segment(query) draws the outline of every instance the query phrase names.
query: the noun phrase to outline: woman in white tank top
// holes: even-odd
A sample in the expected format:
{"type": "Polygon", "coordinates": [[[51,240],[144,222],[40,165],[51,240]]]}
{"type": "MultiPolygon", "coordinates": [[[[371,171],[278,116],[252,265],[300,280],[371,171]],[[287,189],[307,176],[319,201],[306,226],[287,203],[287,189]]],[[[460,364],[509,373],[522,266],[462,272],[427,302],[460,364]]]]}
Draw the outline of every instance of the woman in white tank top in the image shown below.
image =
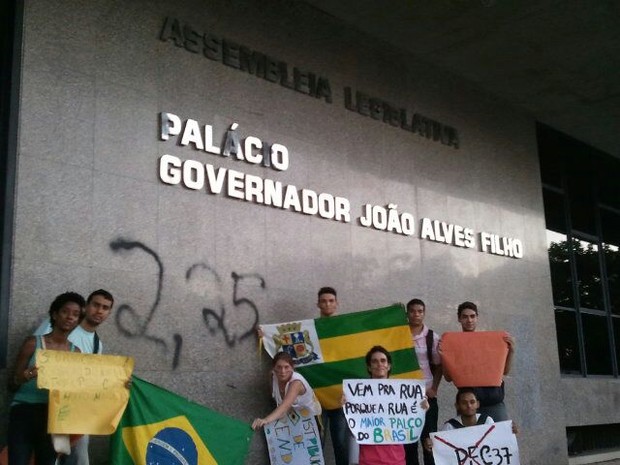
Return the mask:
{"type": "Polygon", "coordinates": [[[303,376],[294,371],[294,366],[292,357],[288,354],[280,351],[273,359],[272,368],[272,396],[276,402],[277,406],[270,414],[263,418],[256,418],[252,424],[252,428],[256,430],[268,423],[272,422],[285,416],[288,411],[292,408],[299,411],[306,409],[311,415],[318,416],[321,414],[321,407],[313,391],[308,383],[303,376]]]}

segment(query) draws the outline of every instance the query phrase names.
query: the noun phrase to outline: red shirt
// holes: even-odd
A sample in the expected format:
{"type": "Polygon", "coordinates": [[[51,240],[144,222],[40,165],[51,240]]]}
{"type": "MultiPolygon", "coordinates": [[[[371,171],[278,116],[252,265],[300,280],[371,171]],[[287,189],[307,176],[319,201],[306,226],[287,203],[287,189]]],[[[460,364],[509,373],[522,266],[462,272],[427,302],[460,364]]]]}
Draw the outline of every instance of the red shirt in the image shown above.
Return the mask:
{"type": "Polygon", "coordinates": [[[405,465],[405,452],[402,444],[384,445],[375,445],[361,444],[359,448],[359,465],[405,465]]]}

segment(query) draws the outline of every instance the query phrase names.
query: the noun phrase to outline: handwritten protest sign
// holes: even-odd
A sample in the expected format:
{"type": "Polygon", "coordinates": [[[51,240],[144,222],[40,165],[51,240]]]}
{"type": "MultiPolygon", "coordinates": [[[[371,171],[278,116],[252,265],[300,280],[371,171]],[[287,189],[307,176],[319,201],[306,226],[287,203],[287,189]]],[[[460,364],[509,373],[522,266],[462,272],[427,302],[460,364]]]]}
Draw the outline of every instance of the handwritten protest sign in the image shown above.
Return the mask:
{"type": "Polygon", "coordinates": [[[350,429],[359,444],[378,444],[413,443],[418,441],[424,425],[425,413],[421,406],[425,393],[425,381],[411,380],[385,379],[357,379],[343,381],[344,394],[346,399],[343,409],[350,429]]]}
{"type": "Polygon", "coordinates": [[[520,465],[518,446],[515,436],[512,432],[512,421],[504,421],[489,425],[483,425],[468,427],[447,431],[438,432],[430,434],[432,442],[433,454],[436,465],[520,465]]]}
{"type": "Polygon", "coordinates": [[[48,432],[59,434],[110,434],[114,432],[128,401],[129,392],[125,385],[132,373],[134,364],[133,358],[120,356],[86,354],[71,352],[48,350],[37,350],[36,355],[36,365],[38,369],[37,384],[39,388],[49,389],[49,409],[48,432]]]}
{"type": "Polygon", "coordinates": [[[291,409],[286,416],[264,426],[264,430],[270,457],[271,465],[324,465],[324,462],[318,428],[314,417],[306,408],[299,411],[291,409]]]}
{"type": "Polygon", "coordinates": [[[444,333],[441,339],[442,357],[442,364],[445,371],[450,375],[456,387],[496,386],[500,386],[502,381],[508,347],[503,339],[506,333],[502,331],[487,331],[477,332],[450,332],[444,333]]]}

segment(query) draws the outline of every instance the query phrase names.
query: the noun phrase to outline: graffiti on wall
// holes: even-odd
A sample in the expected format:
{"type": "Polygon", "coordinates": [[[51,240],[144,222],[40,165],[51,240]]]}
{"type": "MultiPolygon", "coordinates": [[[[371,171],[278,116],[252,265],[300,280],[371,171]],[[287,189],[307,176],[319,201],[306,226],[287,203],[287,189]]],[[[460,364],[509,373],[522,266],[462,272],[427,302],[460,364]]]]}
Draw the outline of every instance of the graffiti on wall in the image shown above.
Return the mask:
{"type": "MultiPolygon", "coordinates": [[[[259,310],[255,302],[251,299],[242,295],[241,289],[244,284],[253,284],[258,286],[262,289],[266,289],[265,279],[258,273],[239,273],[233,270],[230,275],[233,284],[232,297],[232,309],[228,308],[224,300],[220,298],[215,306],[206,306],[202,308],[202,315],[205,326],[213,337],[221,335],[227,346],[232,348],[238,343],[255,334],[259,320],[259,310]],[[231,312],[245,312],[242,324],[233,327],[228,317],[231,312]]],[[[145,244],[139,241],[117,238],[108,244],[114,253],[133,251],[145,253],[152,258],[157,267],[157,283],[155,296],[146,315],[142,316],[128,303],[121,303],[115,313],[115,325],[122,336],[132,339],[144,339],[156,345],[166,353],[172,352],[172,369],[178,368],[183,346],[183,336],[177,332],[172,334],[172,351],[168,342],[164,339],[151,334],[149,328],[160,307],[163,286],[165,279],[165,270],[163,262],[157,253],[145,244]]],[[[200,262],[189,265],[185,274],[185,282],[190,285],[199,272],[206,272],[215,282],[217,287],[221,289],[224,283],[218,272],[206,263],[200,262]]]]}

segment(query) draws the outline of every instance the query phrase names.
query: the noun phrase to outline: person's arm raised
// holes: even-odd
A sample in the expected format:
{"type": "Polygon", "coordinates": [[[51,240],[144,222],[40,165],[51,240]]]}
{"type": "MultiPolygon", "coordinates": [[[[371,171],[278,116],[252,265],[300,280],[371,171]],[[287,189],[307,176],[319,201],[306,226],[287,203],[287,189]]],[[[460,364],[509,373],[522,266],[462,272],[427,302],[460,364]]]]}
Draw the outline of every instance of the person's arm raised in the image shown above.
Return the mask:
{"type": "Polygon", "coordinates": [[[513,358],[516,347],[516,343],[514,337],[509,333],[507,331],[504,337],[504,340],[508,346],[508,353],[506,359],[504,370],[503,374],[506,375],[510,373],[513,358]]]}
{"type": "MultiPolygon", "coordinates": [[[[440,367],[439,374],[439,378],[442,375],[447,382],[452,382],[452,379],[442,362],[442,364],[440,367]]],[[[437,350],[437,351],[441,358],[443,358],[442,345],[442,340],[440,339],[438,343],[437,350]]],[[[435,374],[433,374],[433,379],[435,379],[435,374]]],[[[439,384],[439,382],[437,382],[437,387],[439,384]]]]}

